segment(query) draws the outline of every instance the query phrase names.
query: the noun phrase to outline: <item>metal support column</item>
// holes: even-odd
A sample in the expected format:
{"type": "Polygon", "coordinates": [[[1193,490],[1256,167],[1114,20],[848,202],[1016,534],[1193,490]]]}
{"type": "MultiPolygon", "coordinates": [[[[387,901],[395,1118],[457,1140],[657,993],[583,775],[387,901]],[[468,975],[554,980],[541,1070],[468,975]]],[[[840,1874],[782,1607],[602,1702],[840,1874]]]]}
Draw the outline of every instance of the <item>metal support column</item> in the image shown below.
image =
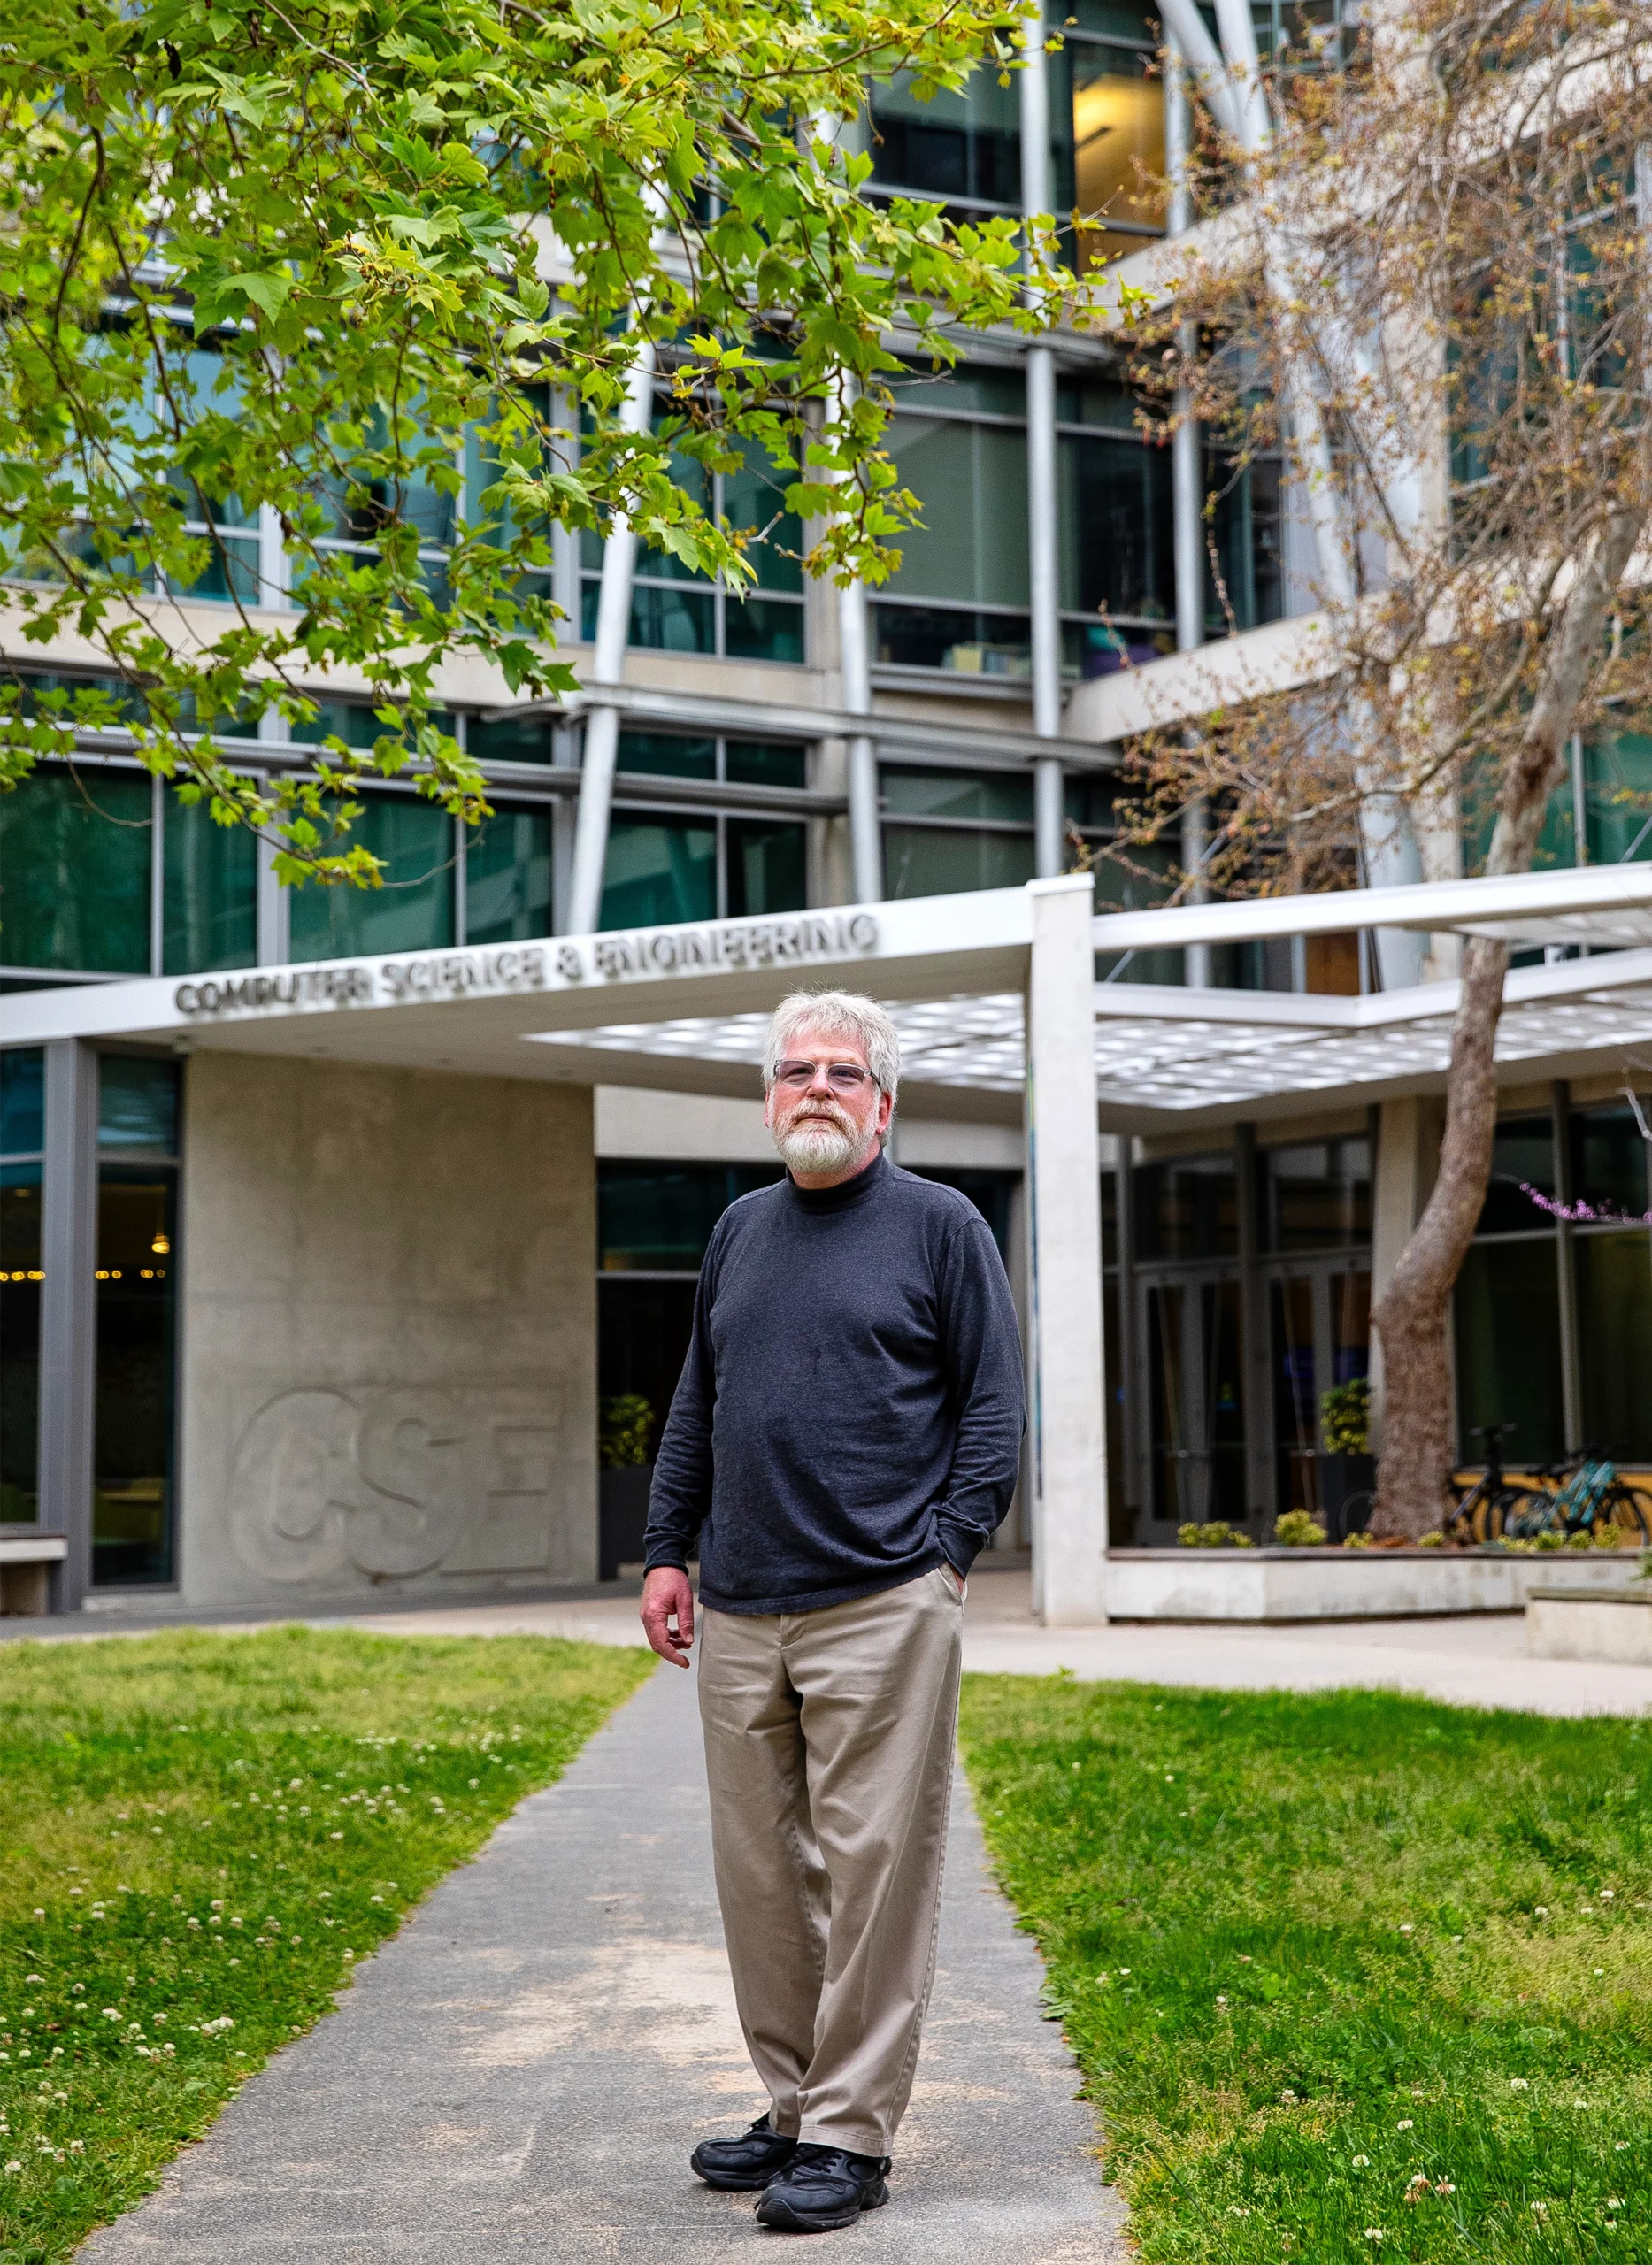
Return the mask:
{"type": "MultiPolygon", "coordinates": [[[[872,902],[882,899],[883,888],[879,786],[875,744],[870,734],[856,734],[845,742],[852,886],[857,902],[872,902]]],[[[840,664],[843,708],[848,715],[871,717],[870,635],[865,587],[858,580],[839,593],[840,664]]]]}
{"type": "Polygon", "coordinates": [[[55,1580],[54,1609],[78,1611],[90,1585],[92,1564],[92,1506],[96,1359],[95,1274],[96,1248],[98,1069],[95,1050],[77,1040],[59,1040],[45,1047],[45,1150],[43,1171],[38,1474],[42,1527],[65,1535],[68,1553],[55,1580]]]}
{"type": "Polygon", "coordinates": [[[1240,1325],[1246,1516],[1267,1522],[1270,1532],[1276,1494],[1271,1334],[1268,1289],[1260,1264],[1259,1177],[1256,1125],[1247,1122],[1235,1125],[1234,1151],[1237,1235],[1240,1277],[1240,1325]]]}
{"type": "MultiPolygon", "coordinates": [[[[1056,741],[1061,730],[1062,673],[1058,534],[1059,511],[1055,360],[1049,346],[1036,342],[1028,350],[1025,365],[1032,680],[1034,733],[1056,741]]],[[[1023,205],[1028,263],[1033,258],[1031,227],[1050,213],[1049,96],[1041,6],[1026,12],[1026,61],[1018,80],[1023,205]]],[[[1034,758],[1034,867],[1041,879],[1060,875],[1064,863],[1064,780],[1058,756],[1034,758]]]]}
{"type": "Polygon", "coordinates": [[[1093,879],[1087,873],[1030,882],[1033,932],[1026,1001],[1026,1175],[1029,1219],[1029,1311],[1034,1609],[1049,1626],[1095,1625],[1106,1621],[1107,1489],[1100,1196],[1093,999],[1093,879]]]}
{"type": "MultiPolygon", "coordinates": [[[[619,710],[613,706],[592,705],[587,715],[581,783],[569,894],[568,931],[588,934],[599,925],[617,753],[619,710]]],[[[604,548],[590,680],[594,689],[622,683],[629,627],[637,543],[636,534],[626,519],[616,518],[604,548]]],[[[638,434],[647,432],[651,419],[656,359],[652,342],[644,341],[634,366],[620,421],[623,430],[638,434]]]]}
{"type": "MultiPolygon", "coordinates": [[[[1172,446],[1173,557],[1178,652],[1192,652],[1204,642],[1204,562],[1202,429],[1192,416],[1192,390],[1185,386],[1176,392],[1172,446]]],[[[1188,171],[1191,154],[1191,114],[1186,66],[1173,42],[1166,51],[1165,119],[1167,170],[1172,186],[1168,222],[1171,235],[1185,234],[1195,219],[1188,171]]],[[[1184,871],[1197,875],[1203,865],[1208,841],[1207,811],[1203,799],[1194,798],[1185,806],[1179,853],[1184,871]]],[[[1210,987],[1212,977],[1212,947],[1204,942],[1186,948],[1185,977],[1190,987],[1210,987]]],[[[1178,342],[1185,362],[1192,360],[1197,344],[1195,326],[1183,323],[1178,342]]],[[[1203,881],[1195,881],[1190,901],[1205,902],[1210,893],[1203,881]]]]}
{"type": "MultiPolygon", "coordinates": [[[[1556,1256],[1564,1452],[1584,1443],[1581,1408],[1581,1373],[1573,1224],[1563,1215],[1556,1218],[1556,1256]]],[[[1565,1080],[1556,1080],[1551,1086],[1551,1117],[1556,1202],[1564,1208],[1574,1201],[1570,1136],[1570,1087],[1565,1080]]]]}

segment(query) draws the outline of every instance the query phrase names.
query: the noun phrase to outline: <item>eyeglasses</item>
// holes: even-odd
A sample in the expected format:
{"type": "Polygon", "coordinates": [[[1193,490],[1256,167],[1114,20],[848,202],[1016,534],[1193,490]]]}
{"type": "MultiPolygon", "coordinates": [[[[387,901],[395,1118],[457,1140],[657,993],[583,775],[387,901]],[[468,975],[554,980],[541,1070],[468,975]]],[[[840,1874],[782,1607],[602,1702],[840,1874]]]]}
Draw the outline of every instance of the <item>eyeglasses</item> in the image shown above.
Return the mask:
{"type": "MultiPolygon", "coordinates": [[[[854,1093],[872,1079],[870,1071],[850,1063],[835,1063],[825,1065],[827,1080],[834,1091],[845,1094],[854,1093]]],[[[777,1064],[774,1083],[800,1091],[812,1084],[821,1066],[811,1062],[788,1060],[777,1064]]]]}

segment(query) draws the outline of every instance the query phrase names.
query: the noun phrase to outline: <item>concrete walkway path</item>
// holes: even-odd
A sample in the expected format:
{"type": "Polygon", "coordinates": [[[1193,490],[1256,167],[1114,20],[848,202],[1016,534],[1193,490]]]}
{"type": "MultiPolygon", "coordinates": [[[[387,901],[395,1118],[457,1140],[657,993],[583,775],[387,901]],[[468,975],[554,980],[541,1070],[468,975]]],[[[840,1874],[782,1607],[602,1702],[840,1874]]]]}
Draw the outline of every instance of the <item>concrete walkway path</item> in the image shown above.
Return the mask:
{"type": "MultiPolygon", "coordinates": [[[[755,2226],[751,2197],[711,2195],[687,2170],[687,2154],[701,2136],[738,2129],[761,2108],[735,2018],[714,1893],[697,1714],[689,1678],[664,1667],[585,1748],[559,1785],[526,1801],[473,1863],[452,1876],[356,1977],[336,2013],[255,2077],[150,2200],[90,2240],[81,2255],[102,2265],[695,2265],[765,2253],[779,2240],[755,2226]]],[[[833,2256],[875,2252],[903,2265],[1123,2265],[1122,2207],[1099,2180],[1091,2112],[1072,2098],[1077,2077],[1056,2028],[1039,2018],[1040,1961],[984,1868],[978,1827],[960,1777],[949,1846],[937,1987],[911,2108],[899,2138],[890,2206],[831,2238],[833,2256]]]]}

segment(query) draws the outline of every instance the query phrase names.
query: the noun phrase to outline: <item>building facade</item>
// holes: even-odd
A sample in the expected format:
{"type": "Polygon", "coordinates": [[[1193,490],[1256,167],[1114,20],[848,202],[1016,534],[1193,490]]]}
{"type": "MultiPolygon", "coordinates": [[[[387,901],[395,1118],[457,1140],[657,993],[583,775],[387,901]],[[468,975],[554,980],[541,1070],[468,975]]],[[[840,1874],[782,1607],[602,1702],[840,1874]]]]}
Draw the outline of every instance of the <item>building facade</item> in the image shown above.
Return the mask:
{"type": "MultiPolygon", "coordinates": [[[[890,445],[925,513],[895,580],[876,592],[806,586],[768,466],[722,476],[710,503],[769,531],[745,600],[665,559],[559,536],[552,580],[586,694],[556,711],[511,704],[457,663],[442,684],[452,729],[483,767],[494,815],[468,836],[403,782],[373,786],[357,835],[388,867],[384,890],[282,890],[250,839],[178,804],[111,730],[0,800],[0,1529],[23,1534],[86,1499],[92,1600],[181,1586],[192,1601],[229,1602],[291,1579],[328,1593],[392,1580],[590,1580],[601,1562],[595,1481],[600,1401],[637,1394],[663,1418],[707,1235],[724,1203],[774,1173],[751,1080],[548,1083],[467,1065],[466,1044],[382,1063],[331,1048],[262,1055],[70,1016],[79,1034],[34,1037],[43,994],[452,956],[517,965],[558,937],[788,921],[837,907],[925,905],[1057,876],[1081,847],[1105,864],[1135,687],[1149,674],[1172,700],[1195,664],[1278,646],[1312,603],[1307,515],[1279,465],[1157,445],[1138,421],[1125,355],[1105,339],[1067,334],[1031,345],[1008,332],[970,339],[956,369],[903,368],[890,445]],[[624,650],[595,668],[601,619],[625,624],[624,650]],[[600,777],[583,758],[602,716],[613,757],[600,777]]],[[[1114,1544],[1166,1541],[1185,1521],[1225,1516],[1261,1536],[1290,1507],[1341,1514],[1323,1447],[1324,1392],[1367,1372],[1372,1298],[1426,1194],[1440,1079],[1410,1094],[1317,1094],[1181,1128],[1101,1081],[1098,1255],[1108,1353],[1105,1519],[1114,1544]]],[[[1482,1424],[1518,1419],[1517,1452],[1544,1457],[1592,1433],[1651,1456],[1652,1281],[1645,1232],[1565,1218],[1580,1201],[1633,1214],[1650,1208],[1646,1152],[1617,1064],[1510,1084],[1491,1198],[1457,1297],[1456,1386],[1465,1459],[1482,1424]]],[[[1047,71],[919,104],[898,81],[869,98],[872,193],[916,192],[963,214],[1077,208],[1105,218],[1072,241],[1074,261],[1141,273],[1187,211],[1142,189],[1187,142],[1187,113],[1153,14],[1121,0],[1079,0],[1047,71]]],[[[1101,951],[1094,974],[1110,989],[1353,1000],[1394,986],[1371,931],[1101,951]]],[[[963,1187],[987,1216],[1026,1301],[1031,1255],[1019,1100],[934,1082],[897,1121],[897,1160],[963,1187]]],[[[1621,791],[1652,784],[1652,749],[1579,745],[1545,852],[1554,865],[1652,859],[1621,791]]],[[[280,526],[223,526],[213,580],[176,596],[182,609],[280,602],[280,526]]],[[[26,645],[11,625],[6,664],[35,694],[96,675],[88,650],[26,645]]],[[[316,733],[367,745],[380,731],[361,684],[319,680],[316,733]]],[[[1251,12],[1264,58],[1336,16],[1336,0],[1251,12]]],[[[273,725],[240,754],[271,774],[310,758],[273,725]]],[[[432,573],[464,498],[424,498],[432,573]]],[[[1115,868],[1098,892],[1110,907],[1152,903],[1152,881],[1115,868]]],[[[1007,1547],[1032,1539],[1027,1487],[1007,1547]]]]}

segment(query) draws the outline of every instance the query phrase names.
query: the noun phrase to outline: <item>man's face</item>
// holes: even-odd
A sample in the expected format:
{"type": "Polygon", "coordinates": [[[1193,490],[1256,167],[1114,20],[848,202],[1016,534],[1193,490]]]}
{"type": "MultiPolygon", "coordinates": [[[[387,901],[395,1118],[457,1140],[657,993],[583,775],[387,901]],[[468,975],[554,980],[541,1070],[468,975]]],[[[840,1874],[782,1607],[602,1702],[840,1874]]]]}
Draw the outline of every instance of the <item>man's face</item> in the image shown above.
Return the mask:
{"type": "Polygon", "coordinates": [[[765,1104],[765,1122],[783,1162],[801,1185],[830,1185],[862,1169],[869,1161],[888,1124],[893,1105],[871,1075],[863,1048],[851,1039],[827,1036],[804,1025],[792,1034],[765,1104]],[[852,1083],[844,1073],[851,1069],[861,1073],[852,1083]],[[805,1081],[799,1073],[806,1063],[812,1072],[805,1081]]]}

